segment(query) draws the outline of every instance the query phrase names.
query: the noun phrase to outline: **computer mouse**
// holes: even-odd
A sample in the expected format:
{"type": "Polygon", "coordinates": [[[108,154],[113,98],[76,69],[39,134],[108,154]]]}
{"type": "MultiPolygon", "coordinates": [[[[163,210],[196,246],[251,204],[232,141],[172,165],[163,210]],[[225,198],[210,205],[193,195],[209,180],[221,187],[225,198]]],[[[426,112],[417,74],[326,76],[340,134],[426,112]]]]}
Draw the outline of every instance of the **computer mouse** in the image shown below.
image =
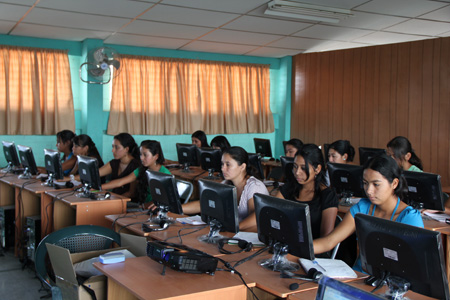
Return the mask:
{"type": "Polygon", "coordinates": [[[110,192],[106,192],[104,195],[104,199],[110,199],[111,197],[111,193],[110,192]]]}

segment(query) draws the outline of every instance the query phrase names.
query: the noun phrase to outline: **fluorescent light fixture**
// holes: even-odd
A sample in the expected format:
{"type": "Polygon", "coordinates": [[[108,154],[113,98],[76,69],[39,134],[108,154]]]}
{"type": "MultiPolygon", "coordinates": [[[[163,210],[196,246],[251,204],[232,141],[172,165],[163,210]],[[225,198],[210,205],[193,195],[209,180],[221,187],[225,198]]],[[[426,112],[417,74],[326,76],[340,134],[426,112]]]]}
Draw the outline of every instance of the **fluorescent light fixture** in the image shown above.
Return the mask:
{"type": "Polygon", "coordinates": [[[268,3],[268,7],[265,12],[265,14],[283,17],[293,18],[307,20],[324,22],[333,23],[337,23],[341,20],[350,16],[352,16],[351,10],[317,5],[309,4],[286,0],[274,0],[268,3]]]}

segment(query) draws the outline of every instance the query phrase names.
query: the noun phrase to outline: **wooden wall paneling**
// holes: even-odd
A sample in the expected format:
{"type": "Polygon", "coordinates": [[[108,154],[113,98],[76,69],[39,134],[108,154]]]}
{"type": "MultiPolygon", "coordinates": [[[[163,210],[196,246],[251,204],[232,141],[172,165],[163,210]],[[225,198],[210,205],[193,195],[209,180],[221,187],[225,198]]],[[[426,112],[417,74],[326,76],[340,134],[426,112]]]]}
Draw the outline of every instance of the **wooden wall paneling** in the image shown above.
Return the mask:
{"type": "Polygon", "coordinates": [[[395,135],[408,136],[408,116],[409,104],[408,100],[409,94],[409,79],[410,73],[409,69],[410,57],[410,43],[399,44],[398,53],[398,63],[397,96],[397,113],[395,135]]]}
{"type": "Polygon", "coordinates": [[[373,146],[373,128],[374,112],[373,107],[374,97],[373,93],[374,85],[374,69],[375,47],[368,47],[367,51],[367,55],[365,56],[364,69],[365,76],[363,102],[364,100],[364,110],[362,113],[365,117],[362,124],[363,140],[362,138],[363,144],[361,145],[369,147],[373,146]]]}
{"type": "Polygon", "coordinates": [[[350,141],[352,145],[355,149],[356,154],[354,158],[355,162],[359,161],[358,146],[356,145],[360,145],[360,125],[364,117],[360,114],[361,98],[361,85],[362,61],[362,48],[350,50],[353,58],[353,61],[351,66],[353,70],[352,86],[351,111],[351,136],[350,141]]]}
{"type": "Polygon", "coordinates": [[[354,63],[353,56],[353,51],[342,51],[344,56],[343,77],[343,89],[342,93],[343,97],[342,112],[342,135],[341,139],[348,140],[351,142],[352,132],[352,103],[353,81],[353,73],[354,69],[351,65],[354,63]]]}
{"type": "Polygon", "coordinates": [[[373,123],[371,135],[372,135],[372,142],[371,140],[372,145],[378,145],[379,143],[380,121],[379,123],[380,113],[380,101],[379,97],[380,93],[380,51],[381,47],[373,47],[374,53],[373,66],[374,64],[373,81],[372,90],[371,92],[373,96],[372,106],[373,116],[373,123]]]}
{"type": "Polygon", "coordinates": [[[305,85],[305,75],[306,73],[304,67],[304,56],[295,56],[293,60],[293,81],[294,83],[292,87],[291,108],[291,137],[297,137],[298,129],[300,126],[300,120],[299,116],[300,106],[300,99],[304,99],[305,85]]]}
{"type": "Polygon", "coordinates": [[[433,57],[433,76],[432,99],[433,97],[432,106],[432,119],[431,128],[432,126],[431,135],[431,143],[435,147],[431,147],[430,153],[433,158],[431,163],[429,167],[431,172],[437,173],[439,162],[436,158],[438,157],[438,147],[435,145],[438,145],[439,137],[438,129],[439,127],[439,107],[440,103],[439,99],[440,95],[440,82],[439,78],[441,73],[440,71],[441,63],[441,40],[439,39],[434,42],[433,57]]]}
{"type": "Polygon", "coordinates": [[[397,44],[393,44],[383,48],[389,48],[391,51],[390,77],[389,75],[390,82],[390,94],[389,96],[390,100],[389,129],[389,136],[387,139],[385,146],[389,140],[396,136],[396,131],[397,107],[397,99],[398,71],[398,52],[399,52],[397,44]]]}
{"type": "Polygon", "coordinates": [[[328,82],[323,80],[319,71],[320,65],[319,55],[315,54],[310,56],[310,67],[314,75],[314,82],[312,83],[314,87],[314,94],[311,100],[312,108],[310,116],[309,114],[310,122],[308,128],[308,138],[307,143],[317,143],[316,137],[319,136],[322,128],[325,132],[328,125],[328,120],[322,117],[321,113],[326,114],[328,111],[329,107],[319,102],[320,94],[320,90],[325,86],[328,90],[328,82]]]}
{"type": "Polygon", "coordinates": [[[377,136],[377,145],[386,145],[390,138],[390,128],[391,122],[390,115],[391,103],[390,99],[391,91],[391,82],[390,84],[392,65],[392,47],[382,47],[380,50],[380,61],[379,82],[378,105],[379,110],[378,119],[378,124],[379,130],[377,136]]]}
{"type": "Polygon", "coordinates": [[[344,71],[344,60],[343,51],[334,51],[333,54],[332,77],[331,83],[332,87],[330,98],[330,107],[332,107],[329,115],[332,122],[328,132],[327,137],[328,142],[332,142],[332,136],[343,136],[343,86],[345,84],[344,71]]]}

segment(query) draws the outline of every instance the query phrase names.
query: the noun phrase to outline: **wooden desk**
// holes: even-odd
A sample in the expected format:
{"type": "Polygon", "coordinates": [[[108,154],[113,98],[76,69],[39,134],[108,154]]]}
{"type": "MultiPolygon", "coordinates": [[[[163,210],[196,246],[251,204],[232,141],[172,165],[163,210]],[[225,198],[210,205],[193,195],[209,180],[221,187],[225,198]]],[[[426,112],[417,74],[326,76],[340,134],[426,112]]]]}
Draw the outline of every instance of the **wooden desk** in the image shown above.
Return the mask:
{"type": "Polygon", "coordinates": [[[111,198],[106,200],[95,200],[84,198],[80,198],[73,194],[61,193],[61,191],[51,191],[44,194],[49,197],[45,201],[47,204],[54,200],[53,215],[53,230],[57,230],[66,227],[74,225],[84,225],[89,224],[101,226],[110,228],[111,223],[105,219],[105,216],[111,214],[120,214],[126,212],[126,204],[131,198],[125,198],[119,195],[111,193],[111,198]]]}
{"type": "Polygon", "coordinates": [[[19,180],[17,175],[12,174],[8,173],[2,174],[4,173],[0,173],[0,206],[7,206],[14,205],[15,201],[15,190],[11,183],[15,181],[19,180]]]}
{"type": "Polygon", "coordinates": [[[206,274],[189,274],[172,270],[167,267],[165,275],[161,275],[162,270],[162,266],[148,257],[129,258],[124,262],[115,264],[105,265],[97,262],[93,265],[108,277],[108,290],[107,294],[109,300],[118,299],[122,300],[137,299],[148,299],[199,300],[203,299],[208,300],[212,299],[217,300],[239,300],[246,299],[246,288],[239,279],[237,275],[226,272],[217,271],[214,276],[206,274]]]}

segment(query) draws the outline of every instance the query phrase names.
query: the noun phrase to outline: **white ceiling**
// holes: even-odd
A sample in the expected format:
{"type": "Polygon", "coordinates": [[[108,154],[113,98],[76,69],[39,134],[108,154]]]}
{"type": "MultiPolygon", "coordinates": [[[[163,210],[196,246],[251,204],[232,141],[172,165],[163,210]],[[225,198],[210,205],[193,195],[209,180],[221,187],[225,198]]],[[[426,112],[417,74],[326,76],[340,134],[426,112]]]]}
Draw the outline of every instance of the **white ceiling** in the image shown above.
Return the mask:
{"type": "Polygon", "coordinates": [[[353,16],[333,25],[321,22],[315,22],[269,16],[264,14],[269,0],[125,0],[0,0],[0,34],[79,41],[89,38],[102,39],[107,44],[115,44],[194,51],[272,57],[280,57],[307,52],[315,52],[411,41],[450,36],[450,0],[295,0],[301,2],[343,8],[352,10],[353,16]]]}

